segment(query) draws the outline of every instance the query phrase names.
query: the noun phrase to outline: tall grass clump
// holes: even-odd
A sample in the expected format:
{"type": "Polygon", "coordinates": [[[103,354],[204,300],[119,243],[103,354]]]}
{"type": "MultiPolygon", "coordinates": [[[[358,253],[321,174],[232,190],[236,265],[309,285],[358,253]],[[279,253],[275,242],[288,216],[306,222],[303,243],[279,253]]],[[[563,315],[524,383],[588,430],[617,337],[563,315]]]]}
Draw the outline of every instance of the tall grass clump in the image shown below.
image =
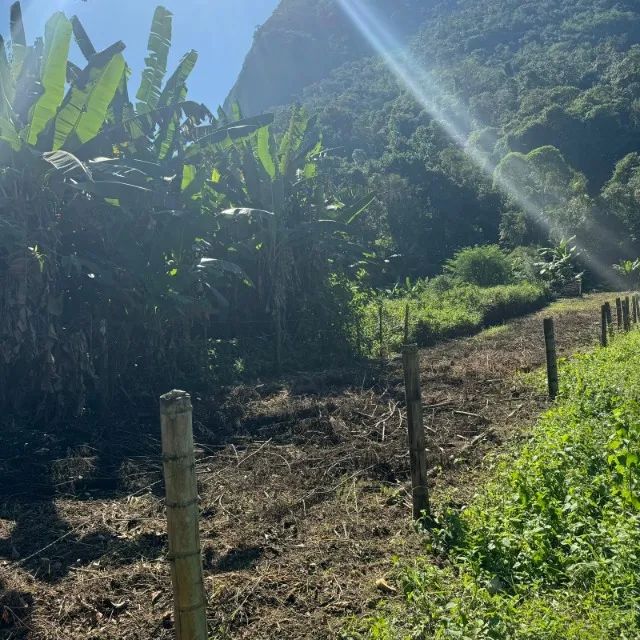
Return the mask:
{"type": "Polygon", "coordinates": [[[637,366],[640,335],[635,333],[619,338],[612,347],[578,357],[562,370],[561,400],[541,418],[528,443],[519,452],[502,461],[489,485],[464,509],[442,509],[439,525],[430,539],[426,555],[400,571],[405,603],[394,607],[389,605],[356,629],[346,632],[344,638],[394,639],[399,638],[471,638],[481,640],[579,640],[628,639],[640,637],[640,465],[640,372],[637,366]]]}

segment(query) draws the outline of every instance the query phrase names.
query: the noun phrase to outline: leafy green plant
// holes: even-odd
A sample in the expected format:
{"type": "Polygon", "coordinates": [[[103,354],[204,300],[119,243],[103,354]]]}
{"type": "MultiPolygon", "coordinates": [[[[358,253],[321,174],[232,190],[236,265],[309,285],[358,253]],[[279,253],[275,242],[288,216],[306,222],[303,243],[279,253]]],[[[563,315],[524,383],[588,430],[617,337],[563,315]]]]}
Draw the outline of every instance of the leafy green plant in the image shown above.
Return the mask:
{"type": "Polygon", "coordinates": [[[486,287],[509,284],[513,279],[512,265],[507,254],[502,251],[498,245],[486,245],[466,248],[456,253],[452,259],[448,260],[445,266],[445,272],[464,282],[482,287],[486,287]]]}
{"type": "MultiPolygon", "coordinates": [[[[0,405],[14,412],[27,411],[30,418],[53,422],[99,404],[106,408],[112,398],[155,395],[173,378],[198,389],[212,377],[209,343],[211,322],[225,313],[230,304],[228,292],[246,275],[216,244],[216,223],[184,190],[185,158],[206,158],[210,167],[221,152],[259,130],[268,118],[232,122],[222,114],[216,119],[205,107],[186,100],[186,83],[197,56],[190,51],[164,82],[172,15],[160,6],[154,14],[147,63],[135,108],[128,99],[128,72],[120,42],[98,53],[78,19],[55,13],[46,24],[45,37],[27,45],[19,2],[11,6],[11,45],[0,42],[0,151],[4,160],[0,175],[0,307],[4,310],[0,322],[0,405]],[[69,59],[71,37],[87,62],[83,69],[69,59]]],[[[218,210],[225,207],[224,196],[217,195],[218,210]]]]}
{"type": "Polygon", "coordinates": [[[613,269],[622,277],[629,288],[636,288],[640,282],[640,258],[635,260],[625,260],[613,265],[613,269]]]}
{"type": "Polygon", "coordinates": [[[543,248],[539,250],[539,255],[543,260],[537,264],[541,278],[552,287],[557,288],[561,288],[573,280],[579,279],[583,276],[583,272],[578,272],[577,261],[580,255],[580,251],[574,243],[575,237],[561,241],[557,246],[543,248]]]}

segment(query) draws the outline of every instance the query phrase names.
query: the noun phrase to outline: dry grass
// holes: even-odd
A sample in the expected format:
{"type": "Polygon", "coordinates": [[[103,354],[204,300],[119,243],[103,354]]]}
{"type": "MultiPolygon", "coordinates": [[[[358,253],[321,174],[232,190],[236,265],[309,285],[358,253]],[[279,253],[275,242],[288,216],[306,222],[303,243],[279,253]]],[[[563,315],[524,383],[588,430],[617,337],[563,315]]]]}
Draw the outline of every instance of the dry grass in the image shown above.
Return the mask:
{"type": "MultiPolygon", "coordinates": [[[[198,474],[200,483],[204,564],[213,637],[258,640],[277,637],[313,640],[335,638],[345,616],[364,614],[382,595],[375,582],[389,572],[391,557],[418,554],[422,541],[409,520],[405,419],[399,362],[395,360],[382,370],[325,372],[249,388],[245,386],[197,404],[196,429],[199,446],[198,474]]],[[[166,541],[155,423],[145,429],[143,421],[134,436],[130,424],[75,437],[73,444],[30,434],[14,438],[14,447],[24,446],[43,478],[23,470],[23,454],[8,455],[0,464],[12,479],[7,495],[0,499],[0,639],[159,639],[172,637],[169,574],[164,558],[166,541]]],[[[499,451],[524,436],[527,427],[548,401],[517,381],[517,374],[537,369],[544,361],[541,320],[548,310],[472,338],[450,342],[420,353],[431,472],[436,500],[466,500],[482,478],[486,453],[499,451]]],[[[554,308],[561,354],[596,344],[599,306],[605,296],[592,296],[554,308]]]]}

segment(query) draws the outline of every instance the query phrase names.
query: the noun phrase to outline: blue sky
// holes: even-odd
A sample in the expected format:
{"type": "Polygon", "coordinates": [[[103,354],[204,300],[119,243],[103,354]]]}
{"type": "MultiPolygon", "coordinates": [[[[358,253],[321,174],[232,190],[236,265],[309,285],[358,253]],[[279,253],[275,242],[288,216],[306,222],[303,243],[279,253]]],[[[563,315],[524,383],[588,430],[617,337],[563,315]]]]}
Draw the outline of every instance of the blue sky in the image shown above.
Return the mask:
{"type": "MultiPolygon", "coordinates": [[[[133,94],[137,88],[140,72],[144,66],[148,33],[155,7],[161,3],[174,14],[173,29],[173,44],[169,70],[184,53],[191,48],[198,50],[199,59],[189,83],[189,98],[206,103],[213,110],[223,101],[240,71],[244,58],[250,47],[255,27],[265,22],[278,4],[277,0],[86,0],[22,0],[22,6],[27,38],[31,43],[36,36],[43,34],[45,21],[55,10],[62,10],[68,15],[78,15],[97,48],[102,49],[118,40],[124,41],[127,46],[124,57],[135,72],[131,84],[133,94]]],[[[9,29],[9,10],[12,0],[0,0],[0,33],[6,37],[9,29]]],[[[72,58],[82,62],[82,56],[72,54],[72,58]]]]}

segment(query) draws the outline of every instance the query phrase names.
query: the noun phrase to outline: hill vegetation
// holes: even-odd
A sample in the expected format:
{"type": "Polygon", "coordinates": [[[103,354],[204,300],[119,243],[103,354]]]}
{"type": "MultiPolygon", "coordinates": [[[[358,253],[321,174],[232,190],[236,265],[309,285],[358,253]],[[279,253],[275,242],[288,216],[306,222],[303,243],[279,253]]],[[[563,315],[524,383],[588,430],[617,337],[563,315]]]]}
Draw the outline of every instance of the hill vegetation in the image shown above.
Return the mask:
{"type": "MultiPolygon", "coordinates": [[[[371,54],[371,47],[334,0],[320,0],[313,2],[306,0],[283,0],[265,25],[258,27],[255,33],[253,46],[247,57],[240,75],[225,104],[225,109],[230,109],[236,101],[246,115],[256,115],[274,107],[290,103],[299,96],[304,88],[326,77],[334,70],[344,64],[371,54]]],[[[425,3],[418,0],[374,0],[373,5],[387,16],[393,26],[405,35],[415,32],[421,21],[420,17],[426,13],[425,3]]]]}
{"type": "MultiPolygon", "coordinates": [[[[411,38],[395,29],[384,11],[377,12],[382,25],[408,46],[417,66],[431,70],[443,116],[458,123],[465,146],[473,149],[529,198],[546,225],[537,225],[512,196],[495,187],[494,176],[479,170],[427,110],[410,95],[377,56],[363,57],[355,44],[350,54],[355,59],[306,87],[295,95],[317,114],[326,145],[335,151],[332,179],[345,190],[368,188],[380,193],[380,207],[368,220],[379,246],[402,256],[393,275],[433,275],[456,250],[468,245],[499,241],[509,247],[553,242],[573,236],[602,265],[638,255],[636,200],[634,186],[640,165],[637,153],[640,136],[638,113],[640,58],[640,10],[635,2],[620,0],[581,0],[529,2],[506,0],[463,0],[458,3],[429,3],[426,16],[414,13],[416,23],[423,18],[421,29],[411,38]]],[[[276,17],[280,29],[294,13],[289,3],[283,2],[276,17]]],[[[276,40],[275,21],[264,26],[260,40],[276,40]]],[[[337,11],[337,2],[323,4],[325,15],[337,11]]],[[[288,102],[291,93],[279,92],[280,104],[288,102]]],[[[270,59],[266,53],[259,58],[268,68],[270,59]]]]}

